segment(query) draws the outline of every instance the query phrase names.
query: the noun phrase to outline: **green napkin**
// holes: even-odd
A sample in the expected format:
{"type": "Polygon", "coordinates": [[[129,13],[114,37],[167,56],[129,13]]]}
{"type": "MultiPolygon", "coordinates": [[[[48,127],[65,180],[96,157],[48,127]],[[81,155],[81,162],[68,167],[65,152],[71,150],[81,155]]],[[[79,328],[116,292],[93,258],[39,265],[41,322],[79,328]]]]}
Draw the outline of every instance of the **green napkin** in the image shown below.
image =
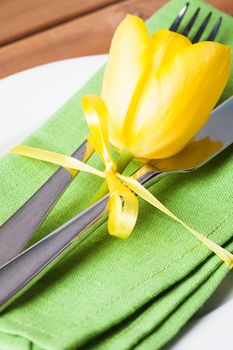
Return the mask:
{"type": "MultiPolygon", "coordinates": [[[[145,202],[140,200],[140,213],[136,229],[128,240],[122,241],[108,235],[105,223],[74,251],[8,309],[0,318],[0,349],[15,350],[38,349],[130,349],[134,347],[141,349],[158,349],[174,336],[189,318],[208,298],[227,273],[227,267],[206,248],[181,227],[145,202]]],[[[222,245],[229,244],[228,249],[233,250],[233,212],[231,206],[233,191],[232,175],[233,169],[233,161],[230,148],[206,166],[192,174],[170,176],[153,186],[151,190],[165,205],[186,222],[222,245]]],[[[38,130],[23,143],[69,154],[74,151],[88,133],[80,104],[80,97],[91,92],[100,93],[103,70],[102,68],[90,81],[38,130]]],[[[1,202],[0,223],[2,223],[24,203],[46,180],[57,169],[53,165],[8,154],[0,160],[0,184],[1,202]]],[[[100,183],[100,179],[88,174],[80,173],[76,178],[33,238],[33,242],[46,235],[86,207],[89,199],[100,183]]],[[[168,27],[184,3],[183,0],[176,0],[171,2],[154,15],[147,23],[150,31],[168,27]]],[[[201,15],[196,24],[196,28],[211,8],[213,12],[213,22],[221,13],[199,0],[192,2],[186,18],[182,24],[183,28],[198,5],[202,7],[201,15]]],[[[232,18],[222,13],[223,25],[217,39],[229,45],[233,45],[232,18]]],[[[224,93],[223,100],[231,95],[233,83],[232,77],[224,93]]],[[[101,162],[96,154],[88,163],[101,168],[101,162]]]]}

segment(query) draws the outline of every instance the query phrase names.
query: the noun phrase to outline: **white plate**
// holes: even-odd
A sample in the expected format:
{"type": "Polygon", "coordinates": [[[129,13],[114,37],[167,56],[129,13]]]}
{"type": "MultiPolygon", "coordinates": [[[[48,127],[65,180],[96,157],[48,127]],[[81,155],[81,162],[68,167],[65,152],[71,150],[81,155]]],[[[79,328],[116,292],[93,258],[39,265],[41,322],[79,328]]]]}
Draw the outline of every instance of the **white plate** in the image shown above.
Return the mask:
{"type": "MultiPolygon", "coordinates": [[[[1,120],[0,137],[0,155],[5,153],[10,147],[20,142],[41,124],[84,84],[106,60],[106,55],[97,55],[56,62],[31,69],[15,74],[0,81],[0,116],[1,120]]],[[[233,272],[231,272],[214,295],[196,317],[188,323],[176,339],[166,347],[166,349],[181,350],[195,350],[199,348],[209,350],[218,350],[222,348],[230,347],[232,341],[231,336],[233,320],[233,272]]]]}
{"type": "Polygon", "coordinates": [[[70,59],[40,66],[15,74],[0,81],[0,118],[1,122],[0,135],[0,155],[4,154],[10,147],[18,143],[38,127],[70,97],[89,79],[106,60],[106,55],[97,55],[95,56],[82,57],[77,59],[70,59]]]}

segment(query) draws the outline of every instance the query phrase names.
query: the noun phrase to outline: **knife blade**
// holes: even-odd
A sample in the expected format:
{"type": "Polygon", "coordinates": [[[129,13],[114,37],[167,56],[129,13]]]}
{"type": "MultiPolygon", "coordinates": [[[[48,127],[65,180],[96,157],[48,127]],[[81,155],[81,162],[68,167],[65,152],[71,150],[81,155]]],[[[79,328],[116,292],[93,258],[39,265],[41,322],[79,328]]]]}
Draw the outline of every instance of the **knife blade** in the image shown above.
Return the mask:
{"type": "MultiPolygon", "coordinates": [[[[65,256],[90,235],[107,217],[107,209],[108,195],[99,201],[43,239],[28,249],[0,268],[0,312],[1,312],[37,281],[65,256]]],[[[212,112],[210,120],[185,149],[178,154],[168,159],[150,162],[142,167],[133,177],[137,179],[144,187],[149,187],[157,181],[171,173],[184,172],[189,172],[197,169],[228,147],[233,141],[233,96],[212,112]],[[202,152],[204,144],[205,150],[204,155],[202,152]]]]}

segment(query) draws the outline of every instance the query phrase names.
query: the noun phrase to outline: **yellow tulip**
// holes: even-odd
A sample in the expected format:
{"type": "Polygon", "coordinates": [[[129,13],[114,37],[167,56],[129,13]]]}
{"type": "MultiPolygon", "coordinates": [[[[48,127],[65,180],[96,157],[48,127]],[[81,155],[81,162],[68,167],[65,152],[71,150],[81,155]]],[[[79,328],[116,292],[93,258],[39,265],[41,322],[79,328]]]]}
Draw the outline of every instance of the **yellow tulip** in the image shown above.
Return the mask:
{"type": "MultiPolygon", "coordinates": [[[[82,98],[83,110],[91,133],[89,140],[106,166],[103,172],[68,156],[25,146],[17,146],[12,152],[61,165],[74,173],[80,170],[91,173],[106,179],[94,198],[92,202],[102,197],[109,190],[110,194],[108,204],[109,212],[108,233],[121,238],[127,238],[131,233],[136,223],[138,212],[138,201],[133,192],[186,228],[193,236],[197,238],[222,259],[231,269],[233,265],[233,255],[190,227],[170,211],[138,182],[134,179],[120,174],[133,158],[156,159],[169,157],[179,152],[191,139],[204,124],[226,85],[230,71],[230,51],[229,47],[213,42],[204,42],[193,45],[188,39],[181,35],[165,30],[160,30],[150,37],[143,22],[140,18],[128,15],[119,26],[114,36],[104,77],[102,93],[102,100],[97,96],[92,94],[82,98]],[[121,152],[116,165],[111,157],[109,141],[121,152]]],[[[195,147],[190,143],[190,150],[195,153],[195,147]]],[[[217,149],[220,143],[216,142],[212,146],[217,149]]]]}
{"type": "Polygon", "coordinates": [[[137,158],[152,159],[169,157],[180,151],[193,137],[208,119],[211,111],[220,97],[229,77],[230,69],[230,47],[221,44],[212,42],[204,42],[193,44],[186,37],[168,30],[160,30],[149,36],[144,22],[136,16],[128,15],[121,23],[117,29],[113,38],[103,81],[102,97],[109,111],[109,118],[108,122],[110,142],[120,151],[127,149],[137,158]]]}

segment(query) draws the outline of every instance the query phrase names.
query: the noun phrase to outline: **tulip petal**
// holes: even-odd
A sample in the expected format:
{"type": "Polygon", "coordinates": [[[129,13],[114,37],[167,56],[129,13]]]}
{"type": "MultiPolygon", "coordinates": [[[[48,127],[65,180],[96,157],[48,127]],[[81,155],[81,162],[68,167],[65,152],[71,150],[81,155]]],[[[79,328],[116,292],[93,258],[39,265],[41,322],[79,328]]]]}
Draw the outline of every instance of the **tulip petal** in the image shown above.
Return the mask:
{"type": "Polygon", "coordinates": [[[125,115],[124,132],[125,136],[124,140],[125,144],[124,147],[128,148],[130,143],[132,139],[132,135],[129,131],[133,122],[137,108],[139,100],[145,85],[150,78],[154,74],[165,64],[174,59],[175,55],[182,49],[192,44],[189,39],[182,35],[168,30],[164,29],[156,32],[149,38],[148,49],[148,63],[141,80],[140,80],[134,93],[126,116],[125,115]]]}
{"type": "Polygon", "coordinates": [[[176,55],[178,51],[192,44],[188,38],[180,34],[165,29],[158,31],[151,35],[149,39],[150,52],[152,56],[153,64],[152,68],[154,72],[161,68],[163,64],[165,64],[176,55]]]}
{"type": "Polygon", "coordinates": [[[146,27],[142,19],[136,16],[131,15],[127,15],[125,19],[121,22],[116,31],[112,41],[109,57],[105,71],[102,90],[102,96],[108,108],[110,115],[109,125],[110,139],[118,148],[122,148],[124,143],[122,129],[129,105],[137,85],[142,75],[147,64],[148,56],[148,42],[149,38],[146,27]]]}
{"type": "Polygon", "coordinates": [[[188,46],[177,53],[173,59],[159,69],[156,74],[152,75],[146,85],[141,96],[136,114],[131,126],[130,134],[132,135],[131,143],[128,148],[137,157],[150,159],[154,158],[166,158],[171,156],[180,151],[207,121],[211,111],[219,99],[229,77],[230,69],[230,48],[222,44],[210,42],[202,42],[197,44],[188,46]]]}

